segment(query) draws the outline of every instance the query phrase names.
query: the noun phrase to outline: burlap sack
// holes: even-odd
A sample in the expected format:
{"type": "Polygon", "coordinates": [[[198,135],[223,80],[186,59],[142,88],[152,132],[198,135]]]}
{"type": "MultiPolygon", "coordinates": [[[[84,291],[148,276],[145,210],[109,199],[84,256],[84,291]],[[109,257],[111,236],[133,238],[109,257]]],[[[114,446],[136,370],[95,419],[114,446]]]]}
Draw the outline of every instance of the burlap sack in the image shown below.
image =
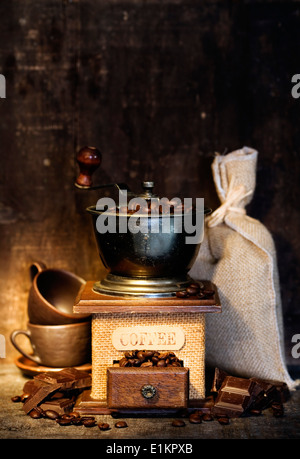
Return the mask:
{"type": "Polygon", "coordinates": [[[189,274],[193,279],[208,279],[215,283],[218,289],[222,306],[222,314],[206,314],[206,362],[212,366],[216,366],[236,375],[285,381],[291,389],[295,385],[286,368],[284,356],[284,341],[281,302],[275,246],[271,235],[262,223],[246,215],[245,207],[251,200],[255,189],[256,175],[257,151],[245,147],[224,156],[217,155],[212,164],[213,177],[221,205],[206,221],[205,237],[197,258],[189,274]]]}

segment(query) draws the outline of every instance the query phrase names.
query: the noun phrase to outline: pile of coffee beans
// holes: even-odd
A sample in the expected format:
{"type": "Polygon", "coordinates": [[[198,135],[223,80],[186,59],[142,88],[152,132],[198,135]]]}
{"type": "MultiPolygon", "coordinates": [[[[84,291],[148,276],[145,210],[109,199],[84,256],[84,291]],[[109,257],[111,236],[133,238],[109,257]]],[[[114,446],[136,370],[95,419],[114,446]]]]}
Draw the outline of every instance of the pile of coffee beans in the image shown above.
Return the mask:
{"type": "MultiPolygon", "coordinates": [[[[56,411],[51,409],[43,410],[39,405],[29,412],[28,416],[34,419],[39,419],[44,418],[55,421],[58,425],[63,426],[68,426],[73,425],[78,426],[91,427],[98,426],[99,430],[103,431],[110,430],[111,426],[107,423],[103,422],[97,422],[95,416],[81,416],[81,414],[75,411],[60,414],[56,411]]],[[[22,396],[17,395],[12,397],[11,401],[15,403],[19,402],[24,403],[27,397],[22,396]]],[[[114,427],[117,428],[124,428],[128,426],[125,420],[115,422],[114,427]]]]}
{"type": "Polygon", "coordinates": [[[134,350],[132,351],[125,352],[124,357],[120,359],[118,363],[120,367],[171,367],[179,367],[183,366],[182,361],[172,352],[165,352],[161,353],[157,351],[145,350],[134,350]]]}
{"type": "Polygon", "coordinates": [[[113,207],[108,208],[107,210],[114,213],[126,215],[132,215],[137,212],[140,214],[153,215],[151,216],[165,215],[169,214],[171,215],[175,214],[179,215],[185,213],[189,213],[195,210],[195,206],[185,206],[181,201],[173,200],[166,201],[166,199],[163,203],[157,198],[153,198],[149,200],[146,200],[143,206],[133,200],[132,201],[129,206],[113,207]]]}
{"type": "MultiPolygon", "coordinates": [[[[203,422],[202,421],[206,422],[213,421],[215,418],[220,424],[225,425],[229,424],[229,420],[228,416],[225,415],[219,416],[214,417],[210,412],[205,412],[201,410],[196,410],[189,413],[183,413],[182,416],[188,418],[189,423],[192,424],[200,424],[203,422]]],[[[186,423],[183,419],[178,418],[172,421],[172,426],[177,427],[183,427],[187,424],[186,423]]]]}
{"type": "Polygon", "coordinates": [[[186,288],[186,289],[176,292],[176,297],[184,299],[184,298],[195,297],[199,299],[207,299],[211,298],[214,294],[214,290],[205,288],[197,282],[191,282],[186,288]]]}

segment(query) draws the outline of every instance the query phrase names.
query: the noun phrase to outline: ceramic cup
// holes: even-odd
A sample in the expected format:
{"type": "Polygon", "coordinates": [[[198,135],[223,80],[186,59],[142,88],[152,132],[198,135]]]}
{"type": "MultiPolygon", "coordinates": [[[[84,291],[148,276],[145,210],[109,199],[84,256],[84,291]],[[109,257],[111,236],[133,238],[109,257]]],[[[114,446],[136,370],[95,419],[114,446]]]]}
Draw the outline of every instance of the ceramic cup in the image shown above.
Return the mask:
{"type": "Polygon", "coordinates": [[[10,338],[13,345],[23,356],[39,365],[58,368],[63,367],[78,366],[90,362],[91,358],[91,323],[88,321],[75,324],[55,325],[40,325],[29,323],[27,325],[27,330],[16,330],[11,333],[10,338]],[[21,334],[29,338],[34,354],[29,354],[20,347],[16,341],[16,337],[21,334]]]}
{"type": "Polygon", "coordinates": [[[47,269],[43,263],[35,262],[30,268],[32,283],[29,293],[28,300],[28,315],[30,324],[49,325],[55,325],[75,323],[89,320],[92,316],[85,314],[77,314],[73,313],[73,308],[76,297],[80,289],[85,283],[85,281],[71,272],[59,269],[47,269]]]}

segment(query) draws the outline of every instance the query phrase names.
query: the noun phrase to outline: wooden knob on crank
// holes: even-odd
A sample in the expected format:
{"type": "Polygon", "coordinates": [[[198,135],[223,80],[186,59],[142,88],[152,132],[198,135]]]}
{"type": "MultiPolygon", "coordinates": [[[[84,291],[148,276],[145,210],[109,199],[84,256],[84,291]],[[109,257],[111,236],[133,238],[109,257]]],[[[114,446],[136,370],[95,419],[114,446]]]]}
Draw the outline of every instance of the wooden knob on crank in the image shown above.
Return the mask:
{"type": "Polygon", "coordinates": [[[99,167],[101,163],[102,155],[100,151],[94,147],[90,147],[84,146],[86,147],[81,148],[78,153],[76,158],[80,169],[80,173],[76,180],[76,185],[80,187],[91,187],[92,183],[92,175],[97,168],[99,167]]]}

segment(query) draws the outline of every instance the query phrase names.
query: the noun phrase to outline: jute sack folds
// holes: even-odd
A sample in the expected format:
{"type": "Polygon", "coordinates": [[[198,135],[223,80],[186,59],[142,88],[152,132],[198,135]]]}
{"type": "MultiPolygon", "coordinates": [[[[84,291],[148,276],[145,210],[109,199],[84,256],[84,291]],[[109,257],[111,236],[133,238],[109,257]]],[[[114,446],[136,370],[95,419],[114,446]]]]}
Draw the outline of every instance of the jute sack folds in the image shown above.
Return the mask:
{"type": "Polygon", "coordinates": [[[294,384],[286,368],[284,356],[284,342],[281,300],[275,246],[271,235],[261,222],[246,215],[245,207],[251,200],[255,189],[256,179],[257,150],[245,147],[225,155],[217,155],[212,164],[213,178],[221,204],[206,220],[205,236],[196,260],[189,274],[194,279],[208,279],[217,285],[222,307],[222,314],[206,314],[206,363],[212,366],[216,366],[236,375],[278,380],[287,383],[291,389],[294,384]]]}

